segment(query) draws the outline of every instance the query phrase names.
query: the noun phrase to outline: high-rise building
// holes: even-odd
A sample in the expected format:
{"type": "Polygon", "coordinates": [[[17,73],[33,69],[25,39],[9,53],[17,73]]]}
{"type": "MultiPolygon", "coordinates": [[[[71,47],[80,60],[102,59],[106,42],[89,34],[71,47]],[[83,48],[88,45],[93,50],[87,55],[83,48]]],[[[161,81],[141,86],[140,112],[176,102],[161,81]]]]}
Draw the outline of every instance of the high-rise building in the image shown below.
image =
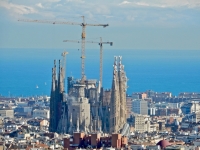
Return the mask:
{"type": "Polygon", "coordinates": [[[146,115],[148,115],[148,105],[147,101],[140,99],[135,99],[137,100],[133,100],[132,103],[132,112],[139,114],[146,115]]]}
{"type": "Polygon", "coordinates": [[[117,58],[116,56],[115,59],[113,67],[113,76],[111,92],[110,111],[110,121],[109,123],[110,133],[118,133],[123,127],[126,122],[126,117],[127,113],[126,106],[126,95],[127,83],[127,79],[126,74],[124,70],[124,67],[121,62],[122,58],[122,57],[117,58]]]}

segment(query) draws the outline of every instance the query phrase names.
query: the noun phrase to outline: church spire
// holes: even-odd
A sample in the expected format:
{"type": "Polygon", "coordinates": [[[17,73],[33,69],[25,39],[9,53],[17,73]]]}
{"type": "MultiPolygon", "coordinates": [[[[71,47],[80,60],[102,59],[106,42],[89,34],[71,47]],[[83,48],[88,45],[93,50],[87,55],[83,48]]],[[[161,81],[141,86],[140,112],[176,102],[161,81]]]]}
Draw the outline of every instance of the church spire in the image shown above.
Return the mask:
{"type": "Polygon", "coordinates": [[[124,67],[122,64],[122,58],[120,55],[119,57],[115,57],[113,68],[113,77],[111,93],[110,112],[110,132],[114,132],[116,133],[120,131],[120,130],[126,122],[126,92],[125,87],[126,89],[125,82],[126,77],[124,71],[124,67]]]}

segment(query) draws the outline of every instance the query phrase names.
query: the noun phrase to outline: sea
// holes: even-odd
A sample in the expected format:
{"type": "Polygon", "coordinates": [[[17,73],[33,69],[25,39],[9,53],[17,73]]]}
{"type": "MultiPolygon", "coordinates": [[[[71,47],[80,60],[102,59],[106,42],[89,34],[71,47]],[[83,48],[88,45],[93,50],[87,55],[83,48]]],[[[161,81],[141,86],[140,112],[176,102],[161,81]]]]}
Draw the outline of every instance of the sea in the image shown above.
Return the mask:
{"type": "MultiPolygon", "coordinates": [[[[181,92],[200,92],[200,50],[142,50],[120,49],[116,50],[112,49],[104,49],[103,54],[103,85],[104,89],[111,89],[114,59],[114,56],[122,56],[122,63],[125,67],[126,74],[128,78],[128,83],[127,94],[130,95],[134,92],[144,92],[147,90],[152,90],[158,92],[171,92],[175,97],[181,92]]],[[[50,95],[52,76],[52,69],[54,60],[62,59],[61,52],[66,51],[69,53],[66,57],[66,77],[72,76],[76,79],[81,78],[81,50],[77,49],[47,49],[39,48],[35,49],[25,48],[0,48],[0,96],[13,97],[23,96],[21,97],[33,96],[50,95]]],[[[99,79],[100,53],[99,49],[86,49],[85,68],[85,72],[87,79],[99,79]]],[[[65,82],[66,88],[67,91],[67,82],[65,82]]]]}

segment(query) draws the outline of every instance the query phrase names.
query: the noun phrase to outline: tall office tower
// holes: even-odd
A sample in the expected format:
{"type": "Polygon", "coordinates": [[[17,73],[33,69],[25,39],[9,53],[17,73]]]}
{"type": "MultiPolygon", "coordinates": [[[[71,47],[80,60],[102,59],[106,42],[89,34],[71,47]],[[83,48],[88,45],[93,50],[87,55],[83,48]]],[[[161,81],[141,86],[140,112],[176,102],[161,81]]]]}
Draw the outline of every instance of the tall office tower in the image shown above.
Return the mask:
{"type": "Polygon", "coordinates": [[[56,62],[54,59],[54,67],[52,69],[52,85],[51,90],[50,107],[50,120],[49,131],[52,132],[56,132],[58,128],[59,121],[61,120],[61,116],[62,116],[64,112],[62,112],[63,110],[62,106],[63,102],[64,93],[64,72],[59,59],[59,69],[58,80],[57,77],[56,66],[56,62]]]}
{"type": "Polygon", "coordinates": [[[126,93],[127,83],[127,79],[126,75],[124,71],[124,67],[121,63],[121,61],[122,57],[119,57],[119,62],[117,65],[118,59],[116,56],[115,59],[113,67],[113,78],[111,92],[110,112],[110,121],[109,123],[110,133],[118,133],[123,127],[126,122],[126,112],[127,114],[126,106],[126,93]]]}
{"type": "Polygon", "coordinates": [[[132,103],[132,112],[139,114],[146,115],[148,115],[148,105],[147,101],[146,101],[142,99],[135,99],[137,100],[133,100],[132,103]]]}

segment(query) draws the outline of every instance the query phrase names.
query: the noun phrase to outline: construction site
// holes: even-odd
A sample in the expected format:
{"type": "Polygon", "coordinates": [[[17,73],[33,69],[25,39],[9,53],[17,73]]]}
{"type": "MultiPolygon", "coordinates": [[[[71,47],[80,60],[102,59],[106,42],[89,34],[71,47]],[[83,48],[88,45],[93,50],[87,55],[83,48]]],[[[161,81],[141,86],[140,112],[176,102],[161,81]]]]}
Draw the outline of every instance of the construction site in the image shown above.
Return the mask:
{"type": "MultiPolygon", "coordinates": [[[[68,134],[72,135],[75,133],[84,133],[85,135],[94,134],[101,134],[105,133],[110,134],[120,134],[120,136],[127,137],[129,136],[130,132],[129,124],[127,122],[126,95],[127,83],[127,79],[122,62],[122,56],[114,57],[113,72],[113,76],[111,88],[104,90],[103,85],[103,45],[106,44],[112,46],[114,42],[104,42],[101,37],[99,42],[86,40],[86,26],[97,26],[106,27],[110,25],[106,24],[90,24],[85,22],[84,16],[82,16],[82,23],[66,22],[53,22],[38,20],[18,20],[25,22],[48,23],[57,24],[76,25],[80,25],[82,28],[81,39],[80,41],[72,40],[63,40],[63,42],[72,42],[81,44],[81,79],[76,79],[72,76],[66,77],[66,56],[69,54],[65,50],[62,54],[62,60],[58,60],[58,65],[55,59],[54,61],[54,65],[52,69],[52,83],[50,97],[50,111],[49,132],[56,132],[60,134],[68,134]],[[85,71],[85,43],[91,43],[98,44],[100,48],[99,69],[99,79],[87,79],[85,71]]],[[[118,135],[116,135],[117,140],[118,139],[118,135]]]]}
{"type": "MultiPolygon", "coordinates": [[[[109,24],[90,24],[86,23],[83,15],[83,23],[74,23],[66,22],[66,24],[79,25],[82,26],[81,41],[69,40],[63,40],[63,42],[70,42],[81,43],[81,78],[76,80],[73,76],[65,78],[66,62],[66,58],[67,52],[62,52],[63,59],[60,61],[59,59],[59,66],[57,69],[57,64],[54,60],[54,66],[52,69],[52,83],[50,105],[50,122],[49,131],[51,132],[66,133],[73,134],[73,132],[84,132],[89,134],[94,132],[111,133],[122,133],[122,135],[129,135],[129,127],[126,121],[126,95],[127,79],[122,62],[122,57],[115,57],[114,61],[113,70],[113,80],[112,86],[110,90],[104,90],[103,85],[103,45],[106,44],[113,45],[113,42],[104,42],[101,37],[99,42],[93,41],[86,41],[86,26],[98,26],[107,27],[109,24]],[[85,71],[85,43],[92,43],[100,45],[99,72],[99,79],[87,79],[85,71]],[[67,85],[67,92],[65,92],[65,85],[67,85]],[[65,84],[65,80],[67,80],[67,84],[65,84]]],[[[54,24],[59,24],[59,22],[54,22],[54,24]]],[[[34,22],[40,22],[39,20],[34,22]]],[[[62,24],[65,24],[63,21],[62,24]]]]}

